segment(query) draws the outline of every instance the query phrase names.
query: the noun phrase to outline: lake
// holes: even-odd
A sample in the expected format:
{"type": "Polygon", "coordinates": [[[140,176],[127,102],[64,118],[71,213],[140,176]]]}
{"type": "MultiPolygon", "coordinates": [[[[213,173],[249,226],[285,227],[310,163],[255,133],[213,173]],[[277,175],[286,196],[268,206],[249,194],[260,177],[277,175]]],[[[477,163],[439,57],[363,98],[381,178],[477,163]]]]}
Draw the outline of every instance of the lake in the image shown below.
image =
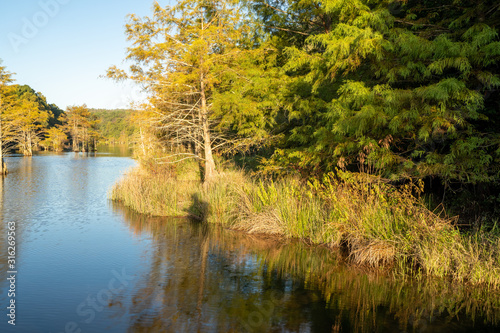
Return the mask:
{"type": "Polygon", "coordinates": [[[0,305],[2,309],[0,332],[282,332],[498,332],[500,328],[500,295],[490,290],[434,279],[392,278],[388,272],[375,272],[348,264],[341,254],[322,247],[311,247],[301,242],[248,235],[179,218],[161,218],[144,216],[108,200],[108,191],[121,175],[137,163],[129,157],[130,150],[114,148],[92,153],[41,153],[32,157],[13,156],[5,158],[10,172],[1,182],[0,265],[0,305]],[[15,226],[15,274],[9,273],[7,236],[10,226],[15,226]],[[9,324],[8,310],[11,300],[15,300],[15,326],[9,324]],[[10,291],[14,280],[15,297],[10,291]]]}

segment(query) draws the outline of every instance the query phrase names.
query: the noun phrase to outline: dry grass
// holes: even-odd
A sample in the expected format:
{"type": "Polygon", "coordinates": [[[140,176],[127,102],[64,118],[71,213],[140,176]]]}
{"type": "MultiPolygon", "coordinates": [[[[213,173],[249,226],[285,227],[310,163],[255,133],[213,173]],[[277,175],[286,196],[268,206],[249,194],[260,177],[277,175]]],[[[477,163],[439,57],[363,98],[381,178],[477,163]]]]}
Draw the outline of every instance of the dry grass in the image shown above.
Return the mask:
{"type": "Polygon", "coordinates": [[[244,231],[250,233],[266,234],[281,235],[285,235],[284,229],[280,220],[276,209],[272,208],[262,212],[246,214],[244,219],[240,218],[233,226],[234,229],[244,231]]]}
{"type": "Polygon", "coordinates": [[[351,246],[350,256],[353,262],[357,264],[363,265],[367,265],[375,267],[383,265],[388,265],[393,264],[396,256],[396,248],[394,244],[390,242],[382,240],[371,240],[369,241],[354,242],[351,246]]]}
{"type": "Polygon", "coordinates": [[[199,181],[195,179],[189,180],[178,180],[176,176],[176,170],[168,167],[159,168],[153,171],[149,166],[142,165],[129,171],[111,190],[110,197],[112,200],[121,202],[127,206],[139,212],[150,215],[161,216],[172,216],[187,215],[190,206],[192,202],[192,196],[199,191],[200,186],[199,181]]]}

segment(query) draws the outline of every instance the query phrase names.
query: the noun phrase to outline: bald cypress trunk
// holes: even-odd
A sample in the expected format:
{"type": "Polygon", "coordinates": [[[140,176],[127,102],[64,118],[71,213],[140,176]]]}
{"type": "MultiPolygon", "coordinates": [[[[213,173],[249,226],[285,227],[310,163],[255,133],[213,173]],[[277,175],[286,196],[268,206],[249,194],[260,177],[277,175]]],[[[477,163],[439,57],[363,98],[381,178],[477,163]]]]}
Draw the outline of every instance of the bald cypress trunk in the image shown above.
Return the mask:
{"type": "Polygon", "coordinates": [[[213,158],[211,140],[209,124],[208,119],[208,113],[206,100],[204,79],[203,72],[200,76],[200,80],[201,92],[200,90],[201,98],[201,118],[203,133],[204,152],[205,164],[205,169],[204,182],[211,182],[214,178],[216,174],[215,163],[213,158]]]}
{"type": "MultiPolygon", "coordinates": [[[[0,116],[0,175],[4,175],[7,174],[7,170],[6,165],[3,158],[3,134],[2,129],[3,123],[2,124],[1,114],[0,116]]],[[[0,103],[1,105],[1,100],[0,103]]]]}

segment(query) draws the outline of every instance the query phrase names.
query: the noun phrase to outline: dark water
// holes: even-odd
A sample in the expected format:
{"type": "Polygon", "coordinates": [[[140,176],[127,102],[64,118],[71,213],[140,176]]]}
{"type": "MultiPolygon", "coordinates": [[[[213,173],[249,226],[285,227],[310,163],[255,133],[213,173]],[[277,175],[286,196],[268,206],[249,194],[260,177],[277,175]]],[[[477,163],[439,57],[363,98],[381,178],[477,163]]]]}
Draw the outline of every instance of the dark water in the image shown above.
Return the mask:
{"type": "Polygon", "coordinates": [[[8,157],[7,162],[10,173],[1,183],[0,203],[1,207],[0,300],[0,332],[335,332],[498,332],[500,328],[500,296],[492,291],[434,280],[414,281],[398,281],[384,275],[345,265],[341,257],[323,248],[311,248],[299,242],[287,242],[246,235],[181,219],[148,217],[140,215],[107,200],[107,192],[120,175],[136,163],[128,157],[121,157],[129,151],[116,149],[89,155],[70,153],[58,154],[44,154],[32,157],[8,157]],[[9,326],[6,307],[10,304],[6,245],[7,228],[10,221],[16,222],[16,326],[9,326]]]}

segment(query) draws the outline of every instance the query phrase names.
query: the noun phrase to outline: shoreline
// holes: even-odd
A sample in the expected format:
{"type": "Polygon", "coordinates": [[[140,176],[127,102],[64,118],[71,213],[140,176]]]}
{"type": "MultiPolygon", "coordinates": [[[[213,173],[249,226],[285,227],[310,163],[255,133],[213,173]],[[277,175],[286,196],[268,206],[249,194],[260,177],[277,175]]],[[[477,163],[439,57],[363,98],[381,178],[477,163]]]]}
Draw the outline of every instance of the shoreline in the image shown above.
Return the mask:
{"type": "Polygon", "coordinates": [[[130,171],[114,187],[109,197],[140,213],[157,216],[196,217],[204,223],[219,224],[229,229],[285,239],[295,238],[311,245],[337,248],[346,253],[347,260],[357,265],[373,268],[388,268],[404,274],[440,277],[475,285],[482,285],[496,289],[500,287],[500,234],[498,225],[494,230],[461,233],[450,219],[443,218],[428,210],[417,196],[423,191],[422,184],[413,184],[397,188],[377,181],[368,175],[345,173],[338,175],[328,175],[320,180],[311,180],[305,183],[295,178],[272,180],[253,179],[239,170],[225,170],[213,183],[202,185],[193,167],[173,168],[139,166],[130,171]]]}

